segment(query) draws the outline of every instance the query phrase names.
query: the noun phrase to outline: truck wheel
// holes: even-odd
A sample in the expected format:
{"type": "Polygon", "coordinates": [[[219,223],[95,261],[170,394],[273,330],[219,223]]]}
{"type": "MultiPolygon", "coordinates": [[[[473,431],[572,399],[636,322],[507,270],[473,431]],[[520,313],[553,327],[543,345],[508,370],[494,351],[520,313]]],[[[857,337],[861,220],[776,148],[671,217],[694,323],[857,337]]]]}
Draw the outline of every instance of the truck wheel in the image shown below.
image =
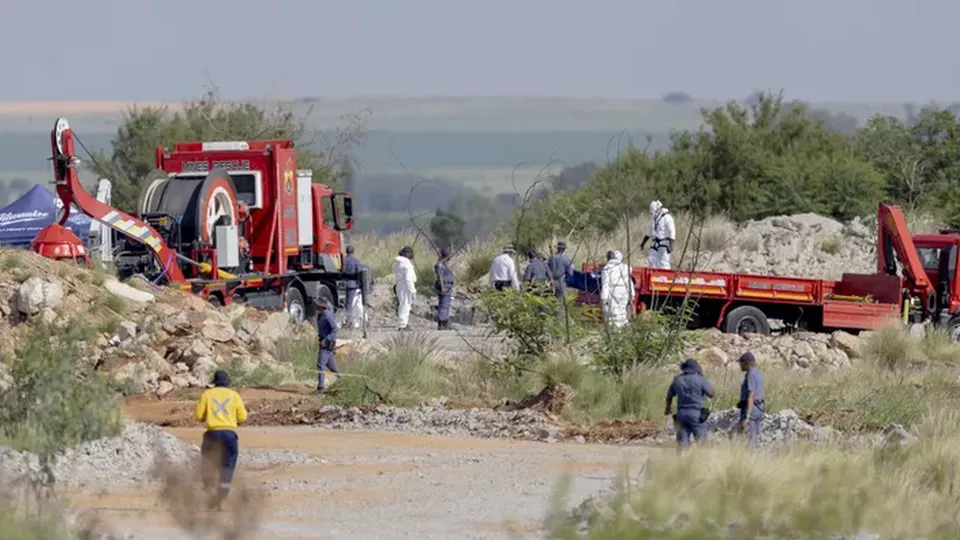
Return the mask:
{"type": "Polygon", "coordinates": [[[212,306],[217,307],[221,307],[224,305],[222,301],[218,295],[214,294],[213,294],[208,297],[208,301],[212,306]]]}
{"type": "Polygon", "coordinates": [[[336,303],[334,302],[333,295],[329,288],[325,285],[318,285],[316,294],[317,298],[325,299],[330,302],[336,308],[336,303]]]}
{"type": "Polygon", "coordinates": [[[754,333],[764,335],[768,335],[770,331],[769,323],[765,314],[758,308],[751,306],[741,306],[734,309],[727,314],[725,318],[725,325],[724,332],[729,333],[737,334],[754,333]]]}
{"type": "Polygon", "coordinates": [[[284,296],[287,311],[295,323],[298,324],[302,323],[306,317],[306,307],[302,293],[295,287],[288,287],[284,296]]]}
{"type": "Polygon", "coordinates": [[[946,329],[948,334],[950,338],[951,343],[960,343],[960,315],[951,318],[946,325],[946,329]]]}

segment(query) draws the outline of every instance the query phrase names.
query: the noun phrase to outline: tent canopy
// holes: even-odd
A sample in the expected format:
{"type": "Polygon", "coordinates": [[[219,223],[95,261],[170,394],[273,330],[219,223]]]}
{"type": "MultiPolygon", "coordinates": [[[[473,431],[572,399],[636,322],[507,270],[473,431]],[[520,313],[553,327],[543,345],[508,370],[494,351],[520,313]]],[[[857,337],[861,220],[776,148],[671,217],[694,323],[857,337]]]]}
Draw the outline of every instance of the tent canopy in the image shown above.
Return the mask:
{"type": "MultiPolygon", "coordinates": [[[[21,197],[4,208],[0,209],[0,245],[15,246],[24,246],[29,245],[39,231],[58,220],[63,204],[58,197],[41,185],[37,184],[21,197]]],[[[66,224],[82,241],[86,242],[91,228],[91,218],[78,211],[76,207],[72,207],[69,219],[66,224]]]]}

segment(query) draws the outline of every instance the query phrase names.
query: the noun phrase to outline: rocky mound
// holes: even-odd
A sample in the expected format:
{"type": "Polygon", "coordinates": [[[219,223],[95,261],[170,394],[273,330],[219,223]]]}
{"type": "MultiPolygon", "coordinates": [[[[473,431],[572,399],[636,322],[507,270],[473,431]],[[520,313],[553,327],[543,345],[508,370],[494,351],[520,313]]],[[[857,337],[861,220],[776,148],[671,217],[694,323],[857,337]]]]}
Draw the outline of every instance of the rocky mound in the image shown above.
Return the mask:
{"type": "Polygon", "coordinates": [[[814,214],[800,214],[791,216],[778,216],[747,222],[734,230],[705,231],[704,236],[710,234],[715,236],[720,247],[711,252],[707,251],[701,254],[697,267],[706,270],[780,276],[839,279],[844,272],[869,273],[874,271],[876,256],[876,226],[858,218],[846,224],[814,214]]]}
{"type": "MultiPolygon", "coordinates": [[[[53,470],[57,483],[69,486],[95,486],[100,487],[139,484],[150,480],[155,465],[167,459],[170,463],[189,464],[199,457],[199,448],[187,445],[158,427],[136,422],[127,422],[120,436],[89,442],[67,451],[54,463],[53,470]]],[[[0,470],[5,478],[14,478],[37,475],[41,470],[36,454],[17,452],[8,448],[0,448],[0,470]]]]}
{"type": "Polygon", "coordinates": [[[285,337],[294,338],[309,332],[307,325],[295,329],[285,313],[268,313],[238,305],[217,308],[197,296],[174,289],[156,287],[144,281],[131,281],[132,285],[119,282],[113,277],[73,265],[49,260],[27,251],[1,250],[0,255],[0,353],[0,358],[8,359],[14,356],[27,320],[39,318],[56,328],[83,325],[85,337],[81,345],[89,362],[99,370],[107,372],[125,384],[129,393],[154,392],[163,395],[177,388],[206,386],[216,366],[230,362],[242,371],[249,371],[263,365],[278,373],[293,372],[289,366],[277,361],[278,341],[285,337]]]}
{"type": "Polygon", "coordinates": [[[733,369],[739,369],[738,360],[742,354],[749,351],[755,355],[760,363],[790,369],[807,369],[817,366],[835,369],[848,367],[861,356],[863,337],[857,336],[841,331],[836,331],[831,334],[800,332],[767,336],[726,334],[716,329],[710,329],[695,332],[689,344],[685,347],[684,356],[693,357],[711,366],[733,369]]]}

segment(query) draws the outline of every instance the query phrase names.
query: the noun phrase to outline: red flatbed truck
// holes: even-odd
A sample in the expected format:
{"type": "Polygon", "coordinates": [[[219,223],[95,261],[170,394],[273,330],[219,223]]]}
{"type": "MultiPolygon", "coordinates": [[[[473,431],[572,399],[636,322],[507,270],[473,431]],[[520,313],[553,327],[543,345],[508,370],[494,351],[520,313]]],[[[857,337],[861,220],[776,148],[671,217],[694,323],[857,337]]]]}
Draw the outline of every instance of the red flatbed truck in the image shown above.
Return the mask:
{"type": "MultiPolygon", "coordinates": [[[[937,234],[911,236],[902,211],[898,206],[882,203],[878,207],[878,252],[877,272],[873,274],[844,273],[839,281],[718,272],[669,270],[632,267],[636,290],[636,307],[637,311],[679,305],[686,299],[694,302],[694,315],[690,323],[691,328],[715,327],[727,333],[770,333],[769,319],[782,320],[785,325],[815,331],[847,330],[852,331],[875,329],[892,322],[916,323],[929,322],[936,326],[948,329],[955,340],[960,336],[960,278],[956,255],[960,249],[960,231],[944,230],[937,234]]],[[[599,296],[596,290],[580,290],[577,304],[599,304],[599,296]]],[[[589,273],[599,268],[598,264],[583,264],[583,271],[589,273]]]]}
{"type": "Polygon", "coordinates": [[[297,170],[293,140],[195,142],[176,144],[173,149],[157,148],[155,169],[143,181],[136,216],[104,204],[86,192],[79,180],[73,132],[65,119],[60,118],[50,134],[57,191],[66,208],[59,222],[39,232],[33,243],[33,250],[52,258],[70,258],[82,250],[82,242],[65,227],[71,205],[125,237],[114,259],[121,277],[139,272],[155,282],[179,287],[220,306],[240,302],[267,309],[285,309],[297,322],[311,318],[315,304],[310,299],[323,296],[338,306],[346,279],[357,279],[364,291],[367,281],[356,274],[342,274],[342,231],[352,228],[352,196],[313,181],[310,171],[297,170]]]}

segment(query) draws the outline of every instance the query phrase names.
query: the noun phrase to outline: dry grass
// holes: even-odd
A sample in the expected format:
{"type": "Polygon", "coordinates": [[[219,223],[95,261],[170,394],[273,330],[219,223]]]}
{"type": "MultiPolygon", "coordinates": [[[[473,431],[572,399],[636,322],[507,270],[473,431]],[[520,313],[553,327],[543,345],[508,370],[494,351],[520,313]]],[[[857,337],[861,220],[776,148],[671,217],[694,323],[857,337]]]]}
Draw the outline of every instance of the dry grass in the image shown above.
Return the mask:
{"type": "MultiPolygon", "coordinates": [[[[408,245],[414,248],[415,256],[415,263],[418,269],[418,285],[429,287],[435,278],[432,265],[436,262],[437,254],[429,241],[415,231],[405,231],[387,235],[352,235],[346,239],[347,243],[355,246],[358,259],[371,268],[374,278],[381,278],[392,274],[394,261],[400,249],[408,245]]],[[[504,240],[493,235],[471,239],[452,259],[451,267],[459,283],[464,285],[473,284],[489,272],[491,260],[500,252],[504,240]]]]}
{"type": "MultiPolygon", "coordinates": [[[[960,415],[953,411],[927,414],[915,430],[921,441],[910,447],[888,447],[878,451],[866,446],[850,452],[828,445],[794,444],[787,448],[768,450],[746,457],[743,442],[713,444],[681,455],[670,453],[647,464],[641,487],[625,474],[616,487],[616,495],[587,513],[591,521],[589,538],[641,540],[651,539],[808,538],[852,537],[863,531],[889,538],[915,538],[944,539],[960,537],[960,493],[955,489],[960,459],[960,415]]],[[[575,526],[555,503],[550,537],[570,538],[575,526]]]]}
{"type": "MultiPolygon", "coordinates": [[[[724,216],[720,215],[708,217],[701,222],[692,215],[685,213],[679,213],[674,216],[677,236],[673,251],[673,261],[684,268],[701,267],[709,260],[710,254],[730,247],[738,238],[736,226],[724,216]]],[[[576,265],[586,262],[602,262],[606,260],[605,255],[608,250],[619,250],[623,253],[625,262],[629,259],[632,266],[647,266],[647,251],[639,248],[650,220],[647,216],[634,218],[611,233],[599,235],[585,235],[579,238],[567,239],[569,250],[576,265]]]]}

